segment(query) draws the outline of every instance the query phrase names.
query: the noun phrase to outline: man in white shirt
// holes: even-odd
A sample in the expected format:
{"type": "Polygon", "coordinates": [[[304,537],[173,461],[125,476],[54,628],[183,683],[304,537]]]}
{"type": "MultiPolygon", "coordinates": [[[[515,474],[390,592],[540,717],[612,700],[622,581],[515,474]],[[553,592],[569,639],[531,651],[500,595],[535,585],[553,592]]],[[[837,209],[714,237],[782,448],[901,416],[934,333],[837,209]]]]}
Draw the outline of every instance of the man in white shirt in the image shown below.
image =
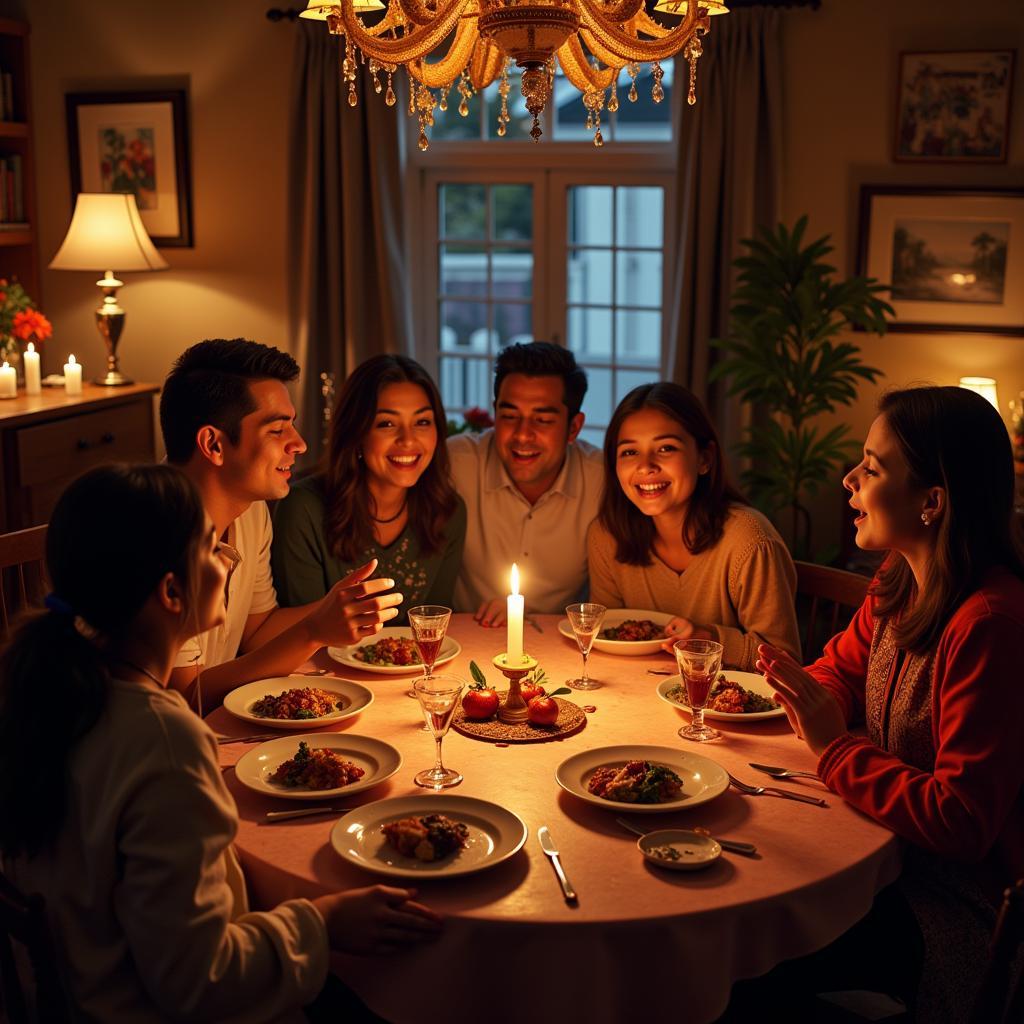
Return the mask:
{"type": "Polygon", "coordinates": [[[569,350],[547,342],[511,345],[500,352],[495,365],[495,428],[480,435],[462,434],[448,441],[455,487],[466,503],[468,516],[463,565],[454,591],[457,610],[472,611],[482,625],[504,624],[511,564],[518,563],[528,612],[562,612],[566,604],[579,600],[587,581],[586,531],[596,514],[603,486],[603,464],[601,450],[576,439],[585,419],[581,409],[587,386],[586,376],[569,350]]]}
{"type": "Polygon", "coordinates": [[[220,702],[229,690],[254,679],[288,675],[323,645],[348,645],[376,632],[386,620],[394,617],[402,595],[383,593],[395,587],[391,579],[369,579],[377,564],[371,561],[342,580],[319,602],[286,609],[278,607],[270,569],[271,524],[266,501],[287,495],[292,465],[307,447],[293,425],[296,414],[285,385],[296,378],[300,370],[291,355],[244,339],[203,341],[189,348],[175,363],[165,383],[160,402],[160,418],[168,459],[194,480],[221,539],[221,551],[229,565],[225,622],[183,647],[172,674],[171,685],[188,695],[201,671],[202,701],[208,709],[220,702]]]}

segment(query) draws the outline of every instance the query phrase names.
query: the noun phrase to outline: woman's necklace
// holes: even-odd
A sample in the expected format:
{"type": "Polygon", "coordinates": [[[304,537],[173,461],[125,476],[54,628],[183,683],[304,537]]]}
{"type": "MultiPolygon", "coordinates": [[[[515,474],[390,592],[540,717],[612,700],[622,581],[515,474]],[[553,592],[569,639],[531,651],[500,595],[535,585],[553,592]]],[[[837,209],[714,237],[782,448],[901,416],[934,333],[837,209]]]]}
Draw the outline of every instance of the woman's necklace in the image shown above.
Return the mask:
{"type": "Polygon", "coordinates": [[[147,669],[123,658],[121,659],[116,659],[118,662],[146,676],[160,687],[165,689],[166,685],[166,681],[162,681],[147,669]]]}
{"type": "Polygon", "coordinates": [[[405,499],[396,513],[392,516],[388,518],[379,518],[371,514],[370,517],[373,521],[379,524],[388,524],[395,521],[406,511],[407,499],[405,499]]]}

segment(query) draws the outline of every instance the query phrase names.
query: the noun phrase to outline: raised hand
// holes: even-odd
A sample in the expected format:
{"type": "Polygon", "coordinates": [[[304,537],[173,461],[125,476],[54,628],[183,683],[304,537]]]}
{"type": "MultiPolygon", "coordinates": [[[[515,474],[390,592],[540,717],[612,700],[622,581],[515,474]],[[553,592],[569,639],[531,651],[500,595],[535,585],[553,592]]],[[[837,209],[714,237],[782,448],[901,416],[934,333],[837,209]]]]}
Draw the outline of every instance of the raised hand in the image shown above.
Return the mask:
{"type": "Polygon", "coordinates": [[[674,617],[665,625],[664,630],[667,639],[661,645],[661,650],[674,655],[673,644],[679,640],[692,639],[700,639],[715,640],[716,636],[712,630],[700,626],[688,619],[681,617],[674,617]]]}
{"type": "Polygon", "coordinates": [[[305,621],[313,640],[323,645],[348,646],[377,632],[385,622],[399,615],[396,606],[402,603],[404,597],[398,592],[385,593],[394,589],[394,580],[386,578],[369,579],[377,566],[377,560],[373,559],[337,582],[309,614],[305,621]]]}
{"type": "Polygon", "coordinates": [[[312,901],[325,920],[330,948],[346,953],[358,955],[384,955],[433,937],[441,929],[441,917],[428,907],[413,901],[417,890],[377,885],[371,887],[318,897],[312,901]]]}

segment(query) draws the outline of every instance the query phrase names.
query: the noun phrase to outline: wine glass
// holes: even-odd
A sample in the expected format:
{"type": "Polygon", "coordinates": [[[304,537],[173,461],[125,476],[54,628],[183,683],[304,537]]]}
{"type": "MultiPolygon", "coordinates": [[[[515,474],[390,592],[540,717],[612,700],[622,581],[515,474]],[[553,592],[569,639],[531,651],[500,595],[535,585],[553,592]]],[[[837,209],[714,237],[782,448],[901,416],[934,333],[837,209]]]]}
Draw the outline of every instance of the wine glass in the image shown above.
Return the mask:
{"type": "Polygon", "coordinates": [[[602,605],[594,603],[577,603],[566,606],[566,612],[583,658],[583,671],[581,677],[567,681],[566,685],[574,689],[583,690],[591,690],[601,687],[601,683],[587,677],[587,660],[594,640],[601,627],[607,608],[602,605]]]}
{"type": "Polygon", "coordinates": [[[436,760],[433,768],[418,772],[414,777],[414,781],[418,786],[439,790],[456,785],[464,779],[461,773],[444,767],[442,761],[442,741],[448,729],[466,682],[458,677],[441,675],[418,678],[414,684],[415,694],[419,700],[428,728],[433,734],[436,745],[436,760]]]}
{"type": "MultiPolygon", "coordinates": [[[[408,612],[408,619],[424,668],[424,678],[433,675],[433,669],[446,634],[452,612],[448,607],[436,605],[424,605],[411,608],[408,612]]],[[[416,697],[415,690],[408,690],[408,696],[416,697]]]]}
{"type": "Polygon", "coordinates": [[[677,640],[673,645],[681,677],[686,689],[687,699],[693,713],[690,724],[679,729],[678,734],[683,738],[699,742],[709,741],[717,738],[722,734],[704,724],[704,711],[711,689],[719,674],[724,646],[719,642],[700,639],[677,640]]]}

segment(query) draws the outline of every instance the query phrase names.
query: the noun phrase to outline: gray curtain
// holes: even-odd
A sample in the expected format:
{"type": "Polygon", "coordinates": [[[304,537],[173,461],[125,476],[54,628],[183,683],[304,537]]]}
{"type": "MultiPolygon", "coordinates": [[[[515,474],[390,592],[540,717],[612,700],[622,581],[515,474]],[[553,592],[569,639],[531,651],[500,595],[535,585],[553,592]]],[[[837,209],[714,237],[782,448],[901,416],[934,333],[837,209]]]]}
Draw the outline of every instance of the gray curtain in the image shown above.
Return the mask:
{"type": "Polygon", "coordinates": [[[399,121],[401,102],[390,108],[374,90],[364,67],[359,68],[358,106],[349,108],[341,79],[338,37],[330,36],[322,22],[298,22],[291,95],[289,190],[289,297],[295,355],[302,368],[299,421],[310,450],[307,461],[316,456],[323,431],[320,373],[331,372],[339,385],[357,364],[370,355],[383,352],[411,354],[412,337],[403,236],[401,131],[399,121]]]}
{"type": "MultiPolygon", "coordinates": [[[[741,437],[743,412],[735,402],[727,402],[721,385],[709,385],[708,375],[716,356],[708,341],[726,334],[735,272],[731,262],[742,253],[740,239],[750,237],[758,225],[776,223],[780,209],[782,146],[782,85],[779,10],[756,7],[714,17],[697,70],[697,103],[690,107],[682,96],[676,195],[677,254],[669,322],[669,369],[673,380],[686,385],[707,403],[727,450],[741,437]]],[[[679,57],[675,81],[682,90],[688,79],[688,65],[679,57]]]]}

